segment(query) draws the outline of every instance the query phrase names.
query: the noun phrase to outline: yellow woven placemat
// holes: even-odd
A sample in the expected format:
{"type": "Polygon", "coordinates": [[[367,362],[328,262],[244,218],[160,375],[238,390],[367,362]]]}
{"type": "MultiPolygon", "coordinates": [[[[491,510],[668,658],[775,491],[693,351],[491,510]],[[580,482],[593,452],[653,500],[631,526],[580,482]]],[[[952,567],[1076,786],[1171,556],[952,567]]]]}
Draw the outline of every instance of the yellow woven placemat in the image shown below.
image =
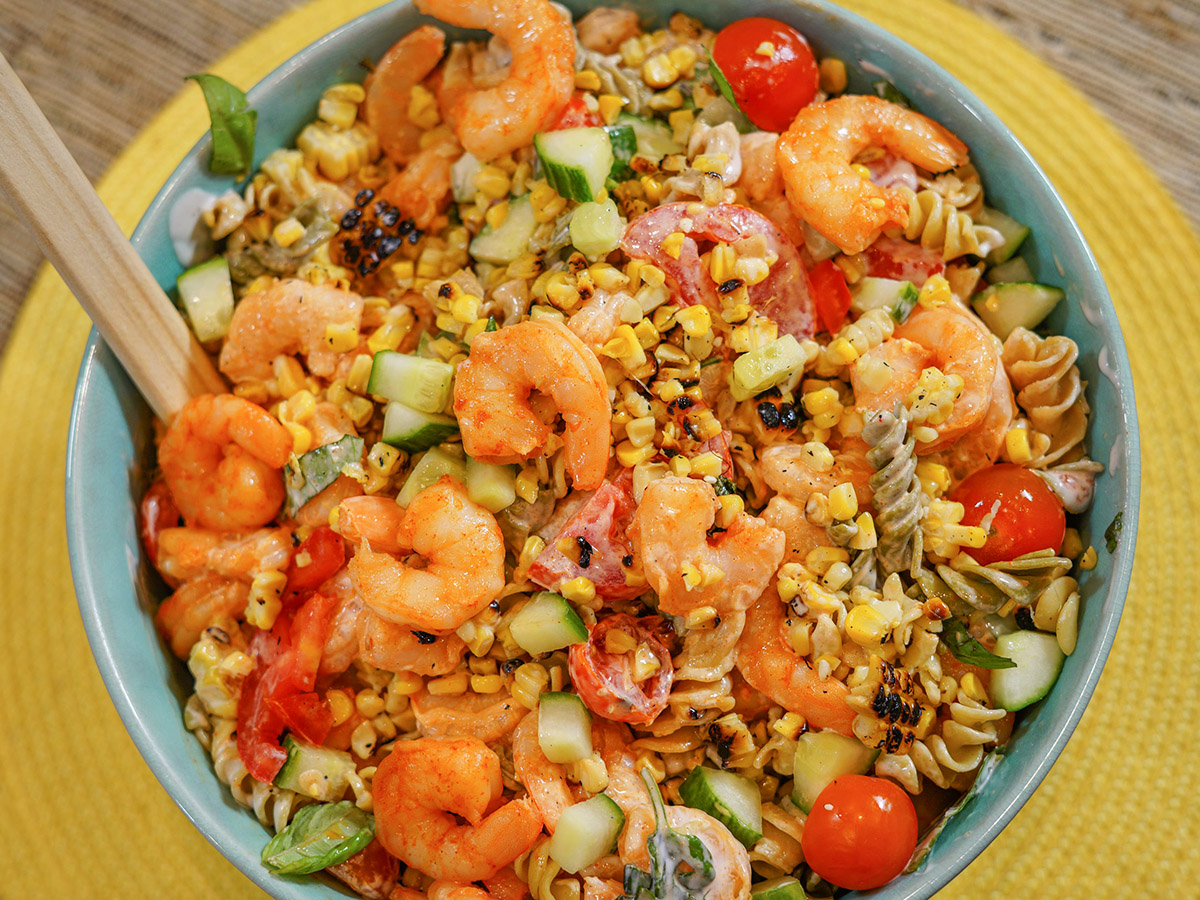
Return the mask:
{"type": "MultiPolygon", "coordinates": [[[[1200,737],[1200,655],[1188,651],[1191,590],[1185,579],[1200,451],[1192,437],[1200,420],[1200,301],[1194,280],[1200,244],[1158,182],[1123,139],[1065,82],[1011,39],[945,0],[859,0],[848,5],[913,43],[963,80],[1011,126],[1055,182],[1096,253],[1120,314],[1137,383],[1144,445],[1142,528],[1131,594],[1108,666],[1081,725],[1042,787],[988,850],[938,896],[940,900],[1190,897],[1200,891],[1200,817],[1194,811],[1193,739],[1200,737]]],[[[12,435],[0,450],[0,798],[0,894],[4,899],[179,896],[198,900],[264,897],[207,843],[161,790],[124,731],[95,669],[75,605],[64,534],[63,479],[67,423],[76,372],[89,324],[56,274],[45,269],[32,287],[0,370],[0,417],[12,435]]],[[[99,186],[102,197],[127,232],[207,123],[198,94],[175,99],[117,161],[99,186]]],[[[249,40],[212,70],[241,85],[252,84],[301,47],[376,3],[372,0],[314,0],[249,40]]]]}

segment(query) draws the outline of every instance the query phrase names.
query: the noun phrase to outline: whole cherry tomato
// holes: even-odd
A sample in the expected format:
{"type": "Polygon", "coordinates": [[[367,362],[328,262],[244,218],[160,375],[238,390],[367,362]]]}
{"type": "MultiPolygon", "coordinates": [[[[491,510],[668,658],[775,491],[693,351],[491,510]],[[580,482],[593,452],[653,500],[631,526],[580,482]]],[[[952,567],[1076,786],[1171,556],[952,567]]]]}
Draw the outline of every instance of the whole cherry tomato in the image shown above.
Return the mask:
{"type": "Polygon", "coordinates": [[[971,556],[982,565],[1011,559],[1030,552],[1046,549],[1060,550],[1065,535],[1065,513],[1058,498],[1042,479],[1028,470],[1011,464],[1000,464],[983,469],[964,480],[948,498],[964,505],[963,525],[978,525],[999,501],[995,516],[990,521],[988,539],[983,548],[969,550],[971,556]]]}
{"type": "Polygon", "coordinates": [[[653,721],[666,706],[674,674],[670,652],[659,636],[664,626],[664,620],[658,616],[634,617],[624,614],[617,614],[598,622],[585,644],[572,644],[569,654],[569,670],[571,681],[585,705],[596,715],[615,721],[643,724],[653,721]],[[622,631],[638,643],[647,645],[660,664],[656,672],[641,682],[635,682],[633,678],[634,651],[619,654],[608,652],[606,636],[612,630],[622,631]]]}
{"type": "Polygon", "coordinates": [[[902,872],[912,856],[918,838],[918,819],[912,800],[898,785],[881,778],[852,774],[837,777],[818,796],[804,825],[801,842],[804,859],[818,875],[837,886],[856,890],[869,889],[884,885],[902,872]]]}
{"type": "Polygon", "coordinates": [[[800,109],[812,102],[818,90],[819,72],[814,56],[804,36],[787,24],[771,18],[749,17],[732,23],[717,34],[712,49],[712,58],[731,90],[737,105],[756,126],[766,131],[781,132],[788,128],[800,109]]]}

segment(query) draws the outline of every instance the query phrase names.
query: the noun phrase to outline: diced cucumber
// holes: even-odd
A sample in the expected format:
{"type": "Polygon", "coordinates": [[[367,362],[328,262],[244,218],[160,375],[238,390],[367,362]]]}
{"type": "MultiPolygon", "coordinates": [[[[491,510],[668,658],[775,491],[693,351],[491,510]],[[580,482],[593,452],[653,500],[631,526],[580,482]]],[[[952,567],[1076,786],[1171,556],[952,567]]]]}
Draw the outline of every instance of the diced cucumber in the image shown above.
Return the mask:
{"type": "Polygon", "coordinates": [[[478,193],[478,189],[474,183],[474,177],[483,169],[483,163],[469,152],[465,152],[451,167],[451,189],[455,201],[461,203],[473,201],[478,193]]]}
{"type": "Polygon", "coordinates": [[[472,257],[481,261],[498,265],[508,265],[528,250],[530,241],[538,225],[528,194],[508,200],[508,213],[497,229],[487,224],[470,243],[469,248],[472,257]]]}
{"type": "Polygon", "coordinates": [[[994,702],[1006,710],[1017,711],[1044,698],[1058,678],[1065,660],[1065,655],[1059,645],[1055,635],[1037,631],[1019,631],[997,637],[994,653],[1009,658],[1016,667],[993,670],[991,676],[991,695],[994,702]]]}
{"type": "Polygon", "coordinates": [[[797,741],[794,764],[794,786],[792,794],[793,802],[805,812],[809,812],[822,790],[838,776],[850,774],[867,774],[879,754],[879,750],[868,747],[856,738],[826,730],[801,734],[797,741]]]}
{"type": "Polygon", "coordinates": [[[611,852],[625,824],[625,816],[620,807],[605,794],[599,794],[587,800],[568,807],[561,813],[549,845],[549,855],[566,872],[574,874],[611,852]]]}
{"type": "Polygon", "coordinates": [[[465,485],[467,478],[466,463],[437,447],[431,447],[421,458],[413,468],[397,496],[396,501],[401,507],[407,507],[418,493],[432,485],[444,475],[449,475],[465,485]]]}
{"type": "Polygon", "coordinates": [[[792,876],[782,876],[761,883],[753,887],[751,893],[752,900],[807,900],[807,896],[800,882],[792,876]]]}
{"type": "Polygon", "coordinates": [[[633,171],[629,165],[630,160],[637,152],[637,139],[632,126],[625,124],[615,124],[603,127],[611,142],[614,158],[614,162],[608,177],[614,181],[619,182],[633,177],[633,171]]]}
{"type": "Polygon", "coordinates": [[[487,464],[468,458],[466,462],[466,483],[469,499],[495,514],[509,506],[517,499],[515,486],[516,472],[515,466],[487,464]]]}
{"type": "Polygon", "coordinates": [[[514,616],[510,626],[510,632],[513,639],[521,648],[532,655],[548,653],[588,639],[588,630],[569,602],[557,593],[546,591],[534,594],[530,601],[514,616]]]}
{"type": "Polygon", "coordinates": [[[285,514],[292,518],[307,503],[336,480],[346,465],[361,462],[364,448],[364,439],[351,435],[345,435],[339,439],[307,452],[296,459],[294,464],[290,462],[284,467],[285,497],[285,514]]]}
{"type": "Polygon", "coordinates": [[[202,343],[215,341],[227,335],[234,308],[234,297],[229,267],[224,257],[215,257],[182,273],[176,282],[180,303],[190,322],[197,339],[202,343]]]}
{"type": "Polygon", "coordinates": [[[348,752],[302,744],[289,735],[284,738],[282,745],[289,755],[273,782],[279,787],[297,792],[321,802],[335,801],[341,798],[349,785],[349,778],[356,768],[353,758],[348,752]]]}
{"type": "Polygon", "coordinates": [[[997,265],[1010,259],[1017,251],[1030,233],[1031,229],[998,210],[985,206],[978,215],[977,224],[995,229],[1004,237],[1004,243],[988,253],[985,259],[989,265],[997,265]]]}
{"type": "Polygon", "coordinates": [[[865,276],[851,287],[851,309],[859,315],[876,308],[887,308],[900,321],[904,321],[919,297],[919,292],[912,282],[869,276],[865,276]],[[898,318],[897,311],[904,317],[898,318]]]}
{"type": "Polygon", "coordinates": [[[733,836],[749,848],[763,837],[762,826],[761,797],[757,784],[752,780],[730,772],[699,766],[691,771],[679,788],[681,798],[689,806],[706,812],[728,827],[733,836]]]}
{"type": "Polygon", "coordinates": [[[624,230],[625,224],[615,203],[610,197],[601,203],[588,202],[580,203],[573,212],[569,225],[569,231],[571,242],[577,250],[593,261],[603,257],[619,246],[624,230]]]}
{"type": "Polygon", "coordinates": [[[1023,257],[1015,256],[1005,262],[990,268],[986,274],[987,280],[992,284],[1015,282],[1034,282],[1034,276],[1029,265],[1023,257]]]}
{"type": "Polygon", "coordinates": [[[564,198],[580,201],[592,201],[601,193],[614,163],[613,147],[605,130],[599,127],[578,127],[536,134],[534,140],[534,145],[543,166],[547,181],[564,198]]]}
{"type": "Polygon", "coordinates": [[[972,298],[972,307],[992,332],[1003,341],[1016,327],[1021,326],[1031,330],[1035,328],[1047,317],[1064,295],[1064,291],[1058,287],[1030,282],[1008,282],[989,286],[972,298]]]}
{"type": "Polygon", "coordinates": [[[616,126],[627,125],[633,130],[636,141],[636,155],[644,157],[658,162],[666,156],[683,152],[685,148],[674,140],[673,129],[666,123],[660,120],[645,118],[627,113],[622,113],[617,117],[616,126]]]}
{"type": "Polygon", "coordinates": [[[569,763],[589,758],[593,751],[591,732],[591,715],[581,699],[575,694],[564,692],[547,692],[540,695],[538,709],[538,738],[540,746],[547,759],[555,763],[569,763]]]}
{"type": "Polygon", "coordinates": [[[367,388],[368,392],[427,413],[438,413],[445,409],[450,398],[455,367],[446,362],[388,350],[381,350],[375,354],[367,388]]]}
{"type": "Polygon", "coordinates": [[[787,334],[762,347],[743,354],[736,359],[729,377],[732,396],[739,401],[748,399],[780,383],[805,363],[805,353],[794,336],[787,334]]]}
{"type": "Polygon", "coordinates": [[[459,431],[457,421],[452,417],[440,414],[423,412],[393,401],[386,410],[381,436],[382,440],[409,453],[415,453],[443,442],[459,431]]]}

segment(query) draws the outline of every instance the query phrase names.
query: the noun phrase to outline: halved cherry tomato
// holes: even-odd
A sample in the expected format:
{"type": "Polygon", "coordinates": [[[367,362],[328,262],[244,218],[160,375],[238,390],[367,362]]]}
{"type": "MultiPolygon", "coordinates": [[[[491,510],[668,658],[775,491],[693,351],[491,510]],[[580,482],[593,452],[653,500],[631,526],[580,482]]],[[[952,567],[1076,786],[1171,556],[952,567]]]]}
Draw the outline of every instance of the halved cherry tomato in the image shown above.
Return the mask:
{"type": "Polygon", "coordinates": [[[910,859],[917,843],[918,821],[914,805],[902,788],[882,778],[852,774],[838,777],[819,794],[804,825],[801,842],[804,859],[818,875],[836,886],[858,890],[875,888],[887,883],[903,871],[910,859]]]}
{"type": "Polygon", "coordinates": [[[288,757],[279,740],[286,729],[311,744],[321,745],[332,726],[332,714],[313,691],[321,655],[338,601],[315,593],[292,616],[283,612],[270,632],[259,631],[251,642],[250,651],[257,664],[243,683],[237,714],[237,752],[250,774],[260,781],[271,783],[288,757]]]}
{"type": "Polygon", "coordinates": [[[812,102],[819,88],[819,70],[805,36],[782,21],[764,17],[750,17],[732,23],[720,31],[714,40],[712,58],[731,89],[737,105],[755,125],[766,131],[781,132],[788,128],[800,109],[812,102]]]}
{"type": "Polygon", "coordinates": [[[999,501],[999,506],[989,525],[989,536],[984,547],[967,551],[982,565],[1008,560],[1033,551],[1049,549],[1059,552],[1065,535],[1065,512],[1058,498],[1040,477],[1026,469],[1010,464],[1000,464],[983,469],[964,480],[948,498],[964,505],[963,525],[978,525],[999,501]]]}
{"type": "Polygon", "coordinates": [[[317,528],[302,542],[293,555],[286,572],[285,604],[306,592],[315,590],[345,565],[345,547],[342,537],[326,525],[317,528]],[[306,553],[310,561],[304,566],[297,565],[296,559],[306,553]]]}
{"type": "Polygon", "coordinates": [[[152,484],[143,497],[140,512],[140,533],[144,546],[152,564],[158,566],[158,537],[163,529],[180,526],[183,522],[182,516],[165,482],[160,479],[152,484]]]}
{"type": "Polygon", "coordinates": [[[932,275],[941,273],[946,269],[941,250],[931,250],[899,238],[881,237],[863,251],[867,262],[867,276],[909,281],[919,288],[932,275]]]}
{"type": "Polygon", "coordinates": [[[666,706],[674,675],[670,652],[660,637],[664,628],[664,620],[658,616],[635,618],[625,614],[617,614],[601,621],[594,627],[586,644],[571,645],[569,656],[569,670],[571,681],[585,705],[595,714],[614,721],[642,724],[652,722],[666,706]],[[634,638],[637,643],[647,645],[660,663],[659,670],[641,683],[634,682],[632,676],[634,653],[612,654],[606,650],[606,634],[615,629],[621,631],[634,638]]]}
{"type": "Polygon", "coordinates": [[[831,258],[821,262],[808,272],[811,290],[818,318],[826,330],[832,335],[840,329],[850,308],[852,298],[842,270],[831,258]]]}
{"type": "Polygon", "coordinates": [[[577,92],[570,99],[549,130],[563,130],[568,128],[598,126],[602,124],[603,120],[599,113],[588,109],[582,94],[577,92]]]}

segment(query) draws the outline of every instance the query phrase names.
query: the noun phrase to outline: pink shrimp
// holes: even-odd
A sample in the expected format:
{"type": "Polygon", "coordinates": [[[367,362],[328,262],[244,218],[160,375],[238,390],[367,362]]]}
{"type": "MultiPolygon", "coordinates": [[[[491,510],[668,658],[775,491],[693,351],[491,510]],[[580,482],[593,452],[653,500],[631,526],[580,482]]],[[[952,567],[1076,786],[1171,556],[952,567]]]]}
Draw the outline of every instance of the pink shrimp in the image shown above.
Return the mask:
{"type": "Polygon", "coordinates": [[[158,537],[158,570],[170,584],[178,584],[205,574],[213,574],[248,581],[259,571],[285,569],[292,553],[291,531],[283,528],[262,529],[246,534],[231,534],[195,528],[180,527],[163,529],[158,537]]]}
{"type": "Polygon", "coordinates": [[[397,164],[405,165],[419,152],[421,130],[410,122],[408,115],[412,88],[424,80],[437,66],[445,51],[445,35],[442,30],[430,25],[423,25],[403,37],[387,51],[364,82],[366,97],[364,103],[365,117],[378,137],[382,151],[397,164]]]}
{"type": "Polygon", "coordinates": [[[155,616],[155,622],[176,656],[185,659],[206,628],[222,618],[242,618],[249,595],[249,587],[245,583],[214,575],[205,575],[186,583],[176,590],[159,608],[155,616]]]}
{"type": "Polygon", "coordinates": [[[514,772],[518,780],[524,785],[548,832],[553,834],[558,820],[563,811],[576,802],[570,790],[563,766],[549,761],[540,747],[538,733],[538,714],[535,710],[524,717],[513,733],[512,749],[514,772]]]}
{"type": "Polygon", "coordinates": [[[458,695],[433,695],[423,690],[411,696],[410,701],[420,733],[429,738],[472,738],[491,744],[504,738],[512,732],[526,715],[527,709],[505,692],[490,694],[469,693],[458,695]]]}
{"type": "Polygon", "coordinates": [[[393,498],[376,495],[362,495],[345,498],[337,507],[336,515],[332,517],[335,530],[351,543],[358,544],[368,543],[372,550],[387,553],[400,553],[402,548],[396,537],[404,517],[404,510],[393,498]]]}

